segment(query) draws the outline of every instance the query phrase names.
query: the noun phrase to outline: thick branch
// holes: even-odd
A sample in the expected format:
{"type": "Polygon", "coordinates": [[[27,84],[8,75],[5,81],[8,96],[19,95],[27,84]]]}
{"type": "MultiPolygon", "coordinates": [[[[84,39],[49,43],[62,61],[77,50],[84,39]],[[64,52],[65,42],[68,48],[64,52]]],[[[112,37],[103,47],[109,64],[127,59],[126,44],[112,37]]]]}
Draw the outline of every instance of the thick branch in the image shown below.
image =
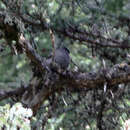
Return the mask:
{"type": "Polygon", "coordinates": [[[43,63],[43,60],[40,55],[38,55],[32,47],[29,41],[24,38],[22,34],[21,35],[19,41],[20,45],[25,49],[25,52],[28,58],[38,66],[36,67],[39,67],[42,73],[44,71],[46,66],[45,65],[45,60],[43,63]]]}
{"type": "MultiPolygon", "coordinates": [[[[121,42],[110,38],[106,38],[100,35],[96,35],[88,32],[86,30],[83,34],[83,32],[76,34],[75,35],[75,31],[71,30],[70,32],[70,29],[65,29],[65,30],[61,28],[62,29],[53,29],[58,33],[63,34],[63,35],[73,39],[75,40],[79,40],[79,41],[95,45],[103,47],[107,47],[118,48],[124,48],[122,49],[128,48],[126,49],[130,48],[130,45],[126,44],[128,43],[123,44],[124,42],[125,41],[121,42]],[[105,42],[101,42],[98,40],[94,40],[89,37],[90,36],[92,36],[96,38],[103,39],[104,41],[105,42]]],[[[75,30],[77,30],[76,28],[75,30]]]]}
{"type": "Polygon", "coordinates": [[[21,86],[21,87],[14,90],[9,90],[11,91],[7,90],[9,91],[5,90],[0,90],[0,101],[7,98],[15,96],[19,96],[25,92],[27,89],[28,91],[28,87],[24,86],[21,86]]]}
{"type": "Polygon", "coordinates": [[[110,69],[106,70],[105,75],[104,74],[104,70],[99,71],[101,72],[95,73],[82,73],[76,72],[78,73],[70,72],[65,76],[67,77],[62,77],[62,78],[61,83],[62,81],[66,81],[66,82],[69,86],[83,88],[96,88],[100,86],[103,86],[107,81],[107,83],[109,86],[113,86],[124,83],[130,82],[130,66],[124,63],[120,64],[114,66],[110,69]]]}
{"type": "MultiPolygon", "coordinates": [[[[61,74],[60,73],[60,77],[59,82],[57,80],[54,84],[56,85],[54,86],[59,86],[59,83],[64,85],[66,84],[69,86],[67,87],[78,88],[96,88],[100,86],[103,87],[106,82],[108,83],[108,87],[114,86],[117,85],[124,83],[126,83],[130,82],[130,66],[126,64],[119,64],[121,65],[116,65],[110,69],[109,69],[105,75],[103,73],[104,70],[102,70],[99,74],[99,72],[94,74],[90,73],[85,73],[73,72],[69,71],[65,76],[61,74]]],[[[0,96],[9,98],[7,97],[17,94],[21,93],[17,90],[9,92],[3,91],[2,90],[0,96]]],[[[26,90],[23,88],[19,88],[20,92],[22,89],[22,91],[26,90]]]]}

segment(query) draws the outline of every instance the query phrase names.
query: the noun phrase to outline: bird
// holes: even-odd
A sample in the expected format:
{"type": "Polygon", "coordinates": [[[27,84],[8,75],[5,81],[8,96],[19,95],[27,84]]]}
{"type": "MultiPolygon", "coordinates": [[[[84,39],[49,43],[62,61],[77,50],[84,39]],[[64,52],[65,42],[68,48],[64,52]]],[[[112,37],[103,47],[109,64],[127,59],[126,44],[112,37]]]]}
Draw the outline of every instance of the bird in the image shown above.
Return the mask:
{"type": "Polygon", "coordinates": [[[69,53],[70,55],[70,51],[67,49],[69,48],[67,48],[63,46],[64,47],[60,47],[56,49],[55,49],[54,53],[51,53],[51,54],[47,60],[46,61],[46,65],[48,66],[47,69],[48,71],[52,70],[50,71],[55,71],[60,72],[58,73],[64,72],[68,69],[71,59],[69,53]]]}
{"type": "Polygon", "coordinates": [[[55,64],[59,67],[58,68],[64,71],[67,70],[68,67],[70,62],[70,54],[69,56],[70,52],[68,49],[69,48],[67,48],[63,46],[64,47],[57,48],[55,51],[54,55],[54,59],[53,59],[55,64]]]}

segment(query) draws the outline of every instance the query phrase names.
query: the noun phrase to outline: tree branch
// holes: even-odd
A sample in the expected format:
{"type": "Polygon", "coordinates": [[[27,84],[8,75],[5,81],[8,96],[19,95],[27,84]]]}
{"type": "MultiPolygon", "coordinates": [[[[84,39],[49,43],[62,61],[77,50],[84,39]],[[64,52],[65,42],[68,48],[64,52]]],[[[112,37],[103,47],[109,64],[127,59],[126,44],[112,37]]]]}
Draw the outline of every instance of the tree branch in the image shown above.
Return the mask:
{"type": "Polygon", "coordinates": [[[21,86],[21,87],[14,90],[9,90],[11,91],[7,90],[9,91],[5,90],[0,90],[0,101],[5,99],[8,98],[15,96],[19,96],[23,94],[27,89],[28,91],[28,87],[24,86],[21,86]]]}

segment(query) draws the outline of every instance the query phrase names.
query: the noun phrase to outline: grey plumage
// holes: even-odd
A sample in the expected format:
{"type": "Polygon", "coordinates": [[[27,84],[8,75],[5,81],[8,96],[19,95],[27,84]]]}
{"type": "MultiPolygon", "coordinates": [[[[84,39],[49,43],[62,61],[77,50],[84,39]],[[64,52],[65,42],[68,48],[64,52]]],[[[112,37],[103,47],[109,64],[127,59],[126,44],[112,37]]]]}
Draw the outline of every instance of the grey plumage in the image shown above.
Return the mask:
{"type": "Polygon", "coordinates": [[[58,65],[61,69],[66,70],[68,68],[70,61],[69,51],[66,47],[62,47],[60,48],[59,48],[55,50],[54,61],[57,65],[58,63],[58,65]]]}
{"type": "MultiPolygon", "coordinates": [[[[57,69],[57,71],[61,72],[65,71],[68,67],[70,62],[69,50],[65,47],[62,47],[55,50],[55,52],[54,57],[52,54],[50,58],[46,60],[46,65],[50,67],[51,70],[53,70],[57,69]]],[[[49,71],[49,68],[48,69],[49,71]]]]}

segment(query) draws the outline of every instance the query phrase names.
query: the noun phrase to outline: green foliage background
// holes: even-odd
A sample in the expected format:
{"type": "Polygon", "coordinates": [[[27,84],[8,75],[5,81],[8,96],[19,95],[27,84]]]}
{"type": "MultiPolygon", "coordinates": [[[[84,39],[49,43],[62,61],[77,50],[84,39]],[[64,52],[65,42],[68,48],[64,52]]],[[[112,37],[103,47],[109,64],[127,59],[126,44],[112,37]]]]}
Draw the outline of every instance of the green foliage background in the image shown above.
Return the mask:
{"type": "MultiPolygon", "coordinates": [[[[116,37],[120,40],[127,39],[128,35],[125,31],[129,28],[126,26],[118,26],[118,28],[113,27],[118,24],[118,20],[116,20],[118,16],[125,17],[129,17],[130,11],[130,0],[99,0],[99,6],[96,5],[96,0],[23,0],[22,12],[27,13],[34,16],[34,19],[36,14],[42,14],[44,19],[52,26],[55,28],[63,28],[67,27],[71,24],[74,26],[79,26],[79,28],[84,29],[91,32],[94,24],[96,24],[98,29],[100,30],[104,37],[109,37],[114,38],[116,37]],[[105,30],[105,25],[109,31],[107,33],[105,30]],[[107,15],[102,15],[106,13],[107,15]]],[[[78,41],[73,40],[60,34],[55,33],[56,45],[59,46],[63,44],[68,47],[71,52],[71,58],[81,69],[82,72],[98,72],[102,65],[101,61],[103,58],[106,60],[107,66],[111,66],[115,64],[123,61],[126,53],[129,53],[129,50],[118,49],[114,48],[105,48],[97,47],[96,51],[92,54],[92,46],[84,42],[78,41]],[[108,53],[113,61],[113,62],[105,57],[104,57],[104,53],[108,53]]],[[[81,114],[85,113],[83,104],[88,103],[92,99],[87,99],[91,93],[86,96],[79,102],[77,106],[73,106],[72,100],[77,100],[78,94],[74,92],[71,93],[71,98],[68,98],[68,95],[65,93],[58,99],[59,103],[55,110],[53,114],[52,112],[53,117],[47,120],[46,130],[57,130],[61,128],[65,130],[84,130],[85,127],[83,122],[87,122],[83,114],[81,118],[80,116],[81,114]],[[64,105],[63,98],[64,97],[68,105],[64,105]],[[71,109],[66,112],[62,111],[64,108],[71,109]],[[71,121],[74,122],[75,126],[69,122],[71,121]],[[86,103],[85,100],[89,101],[86,103]]],[[[25,54],[18,55],[14,56],[11,52],[9,47],[4,48],[4,49],[0,54],[0,89],[10,90],[16,88],[20,86],[23,81],[26,85],[28,83],[32,75],[31,68],[28,60],[25,54]]],[[[37,52],[42,56],[49,57],[52,50],[50,35],[47,31],[43,32],[37,28],[29,27],[26,29],[21,26],[21,31],[23,31],[26,36],[29,40],[32,36],[37,48],[37,52]]],[[[117,116],[119,123],[116,128],[117,130],[121,129],[121,126],[126,119],[130,118],[130,114],[129,111],[121,113],[121,114],[115,111],[114,114],[112,108],[105,113],[107,115],[117,116]]],[[[37,116],[37,120],[32,122],[32,126],[36,126],[42,128],[41,120],[42,121],[44,120],[44,116],[48,110],[48,107],[44,107],[44,109],[41,108],[37,116]]],[[[89,123],[88,123],[89,127],[85,129],[97,129],[96,124],[95,118],[94,114],[90,115],[84,115],[89,117],[89,123]]],[[[127,107],[120,102],[117,104],[127,110],[130,105],[130,101],[129,88],[129,83],[126,89],[126,97],[129,98],[124,100],[128,105],[127,107]]],[[[9,100],[0,101],[0,105],[4,105],[9,102],[12,106],[15,102],[9,100]]],[[[0,9],[6,9],[5,5],[0,1],[0,9]]],[[[10,3],[10,6],[12,6],[12,10],[17,11],[17,9],[13,6],[16,4],[10,3]]],[[[5,46],[3,38],[0,42],[0,46],[5,46]]],[[[74,64],[70,64],[70,69],[75,69],[74,64]]],[[[47,100],[43,106],[49,104],[47,100]]],[[[110,126],[109,122],[107,125],[110,126]]],[[[13,2],[18,2],[14,0],[13,2]]],[[[11,18],[7,18],[8,20],[11,18]]]]}

